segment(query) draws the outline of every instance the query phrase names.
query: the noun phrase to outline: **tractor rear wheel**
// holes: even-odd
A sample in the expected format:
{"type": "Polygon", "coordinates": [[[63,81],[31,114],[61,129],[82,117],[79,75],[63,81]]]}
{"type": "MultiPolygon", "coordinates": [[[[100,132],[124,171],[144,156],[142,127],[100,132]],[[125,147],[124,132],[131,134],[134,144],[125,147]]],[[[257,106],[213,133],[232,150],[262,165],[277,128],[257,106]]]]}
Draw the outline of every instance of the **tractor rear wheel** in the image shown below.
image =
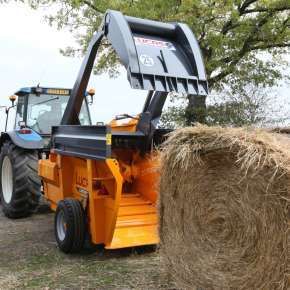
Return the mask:
{"type": "Polygon", "coordinates": [[[2,209],[5,215],[10,218],[19,218],[28,216],[36,211],[41,194],[41,181],[37,173],[38,163],[38,152],[35,150],[26,150],[16,146],[10,141],[6,141],[1,148],[0,161],[0,198],[2,206],[2,209]]]}
{"type": "Polygon", "coordinates": [[[75,253],[81,251],[84,245],[86,224],[85,219],[85,213],[83,208],[81,204],[78,200],[74,199],[65,199],[59,202],[56,210],[54,226],[55,226],[55,235],[57,243],[61,251],[65,253],[75,253]]]}

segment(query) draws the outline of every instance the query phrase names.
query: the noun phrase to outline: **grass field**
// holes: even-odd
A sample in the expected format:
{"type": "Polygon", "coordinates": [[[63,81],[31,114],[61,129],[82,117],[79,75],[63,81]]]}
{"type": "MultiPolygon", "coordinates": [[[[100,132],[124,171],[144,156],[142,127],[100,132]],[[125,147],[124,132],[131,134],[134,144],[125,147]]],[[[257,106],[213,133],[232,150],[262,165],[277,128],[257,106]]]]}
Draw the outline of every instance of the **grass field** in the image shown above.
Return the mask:
{"type": "Polygon", "coordinates": [[[65,255],[58,250],[54,237],[53,228],[53,222],[54,214],[47,211],[45,212],[36,214],[29,218],[14,220],[9,220],[0,213],[0,289],[102,289],[176,289],[163,268],[158,253],[149,248],[119,250],[117,251],[106,251],[100,247],[96,249],[87,249],[83,253],[76,255],[65,255]]]}

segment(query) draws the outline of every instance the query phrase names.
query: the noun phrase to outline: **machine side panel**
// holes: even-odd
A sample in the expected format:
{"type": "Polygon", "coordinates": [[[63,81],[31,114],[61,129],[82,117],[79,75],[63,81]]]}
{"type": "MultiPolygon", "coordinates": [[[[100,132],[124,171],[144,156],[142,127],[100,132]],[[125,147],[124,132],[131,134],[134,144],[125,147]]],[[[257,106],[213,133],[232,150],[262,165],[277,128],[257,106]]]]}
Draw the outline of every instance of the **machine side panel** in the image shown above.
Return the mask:
{"type": "Polygon", "coordinates": [[[111,156],[111,132],[110,127],[104,126],[76,126],[63,126],[53,127],[52,134],[52,150],[56,153],[63,155],[71,156],[89,159],[105,160],[111,156]]]}

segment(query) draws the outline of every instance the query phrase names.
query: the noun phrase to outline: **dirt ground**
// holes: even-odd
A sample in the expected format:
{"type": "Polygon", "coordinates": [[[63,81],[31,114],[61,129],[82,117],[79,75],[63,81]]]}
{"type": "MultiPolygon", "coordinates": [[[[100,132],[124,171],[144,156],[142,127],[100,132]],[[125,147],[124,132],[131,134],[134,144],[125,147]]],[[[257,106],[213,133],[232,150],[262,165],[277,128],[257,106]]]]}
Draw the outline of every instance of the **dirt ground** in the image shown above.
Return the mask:
{"type": "Polygon", "coordinates": [[[65,255],[58,250],[54,237],[53,228],[53,222],[54,214],[42,208],[42,211],[28,218],[14,220],[10,220],[5,217],[0,208],[0,289],[87,289],[175,289],[161,263],[158,251],[154,252],[149,248],[118,250],[119,251],[107,251],[101,248],[86,250],[83,253],[75,255],[65,255]]]}

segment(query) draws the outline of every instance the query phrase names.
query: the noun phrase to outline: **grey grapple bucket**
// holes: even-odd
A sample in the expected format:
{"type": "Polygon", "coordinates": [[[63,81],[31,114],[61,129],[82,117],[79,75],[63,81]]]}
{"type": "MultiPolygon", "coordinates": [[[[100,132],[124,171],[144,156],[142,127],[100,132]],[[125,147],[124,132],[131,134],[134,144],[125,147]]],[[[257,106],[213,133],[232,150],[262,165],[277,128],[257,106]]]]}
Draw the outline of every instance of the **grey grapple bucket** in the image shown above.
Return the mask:
{"type": "Polygon", "coordinates": [[[105,15],[103,23],[100,29],[93,37],[89,45],[65,112],[63,116],[62,124],[76,124],[83,99],[94,63],[96,55],[102,39],[105,36],[114,48],[121,62],[126,68],[129,82],[132,88],[166,93],[173,92],[195,95],[208,95],[208,88],[204,66],[201,53],[197,41],[189,27],[185,24],[179,23],[165,23],[125,16],[120,12],[109,10],[105,15]]]}
{"type": "Polygon", "coordinates": [[[197,41],[192,32],[187,25],[179,23],[164,23],[124,16],[119,12],[109,12],[105,19],[105,24],[108,32],[107,37],[113,46],[127,70],[130,83],[132,88],[167,92],[176,91],[174,92],[198,95],[207,95],[208,91],[205,70],[200,50],[197,41]]]}

